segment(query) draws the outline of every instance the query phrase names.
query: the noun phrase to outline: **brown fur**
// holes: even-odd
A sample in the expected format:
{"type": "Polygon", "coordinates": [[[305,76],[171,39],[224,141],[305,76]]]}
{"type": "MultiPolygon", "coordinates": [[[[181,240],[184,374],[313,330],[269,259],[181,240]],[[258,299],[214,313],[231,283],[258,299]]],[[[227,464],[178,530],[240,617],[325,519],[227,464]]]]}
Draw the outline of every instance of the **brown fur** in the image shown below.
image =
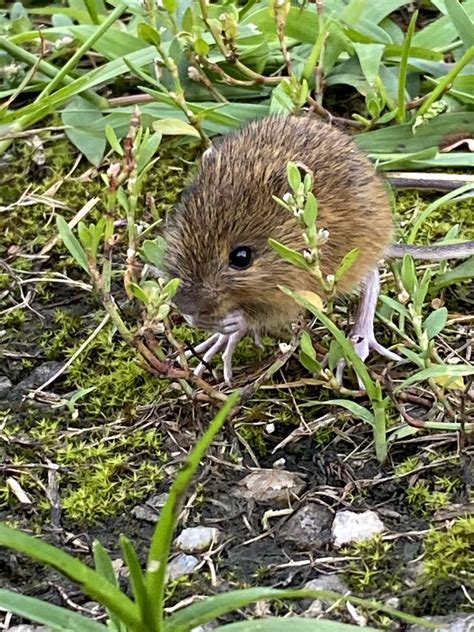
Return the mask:
{"type": "Polygon", "coordinates": [[[324,274],[334,274],[344,255],[354,248],[359,248],[360,254],[355,264],[343,278],[338,286],[341,293],[353,290],[380,259],[392,236],[392,217],[387,195],[369,160],[359,152],[351,139],[340,131],[314,118],[272,117],[252,122],[241,130],[226,136],[204,158],[196,178],[184,193],[180,203],[169,219],[167,229],[167,273],[182,280],[175,300],[183,313],[194,315],[196,324],[205,329],[214,330],[222,317],[236,309],[242,309],[251,328],[278,330],[295,318],[299,310],[295,303],[278,289],[279,284],[295,290],[319,291],[310,275],[283,261],[267,244],[270,237],[301,251],[304,247],[301,230],[291,214],[272,200],[272,194],[281,197],[290,189],[286,177],[286,164],[289,160],[301,162],[313,171],[315,192],[319,205],[317,226],[329,230],[329,240],[321,249],[321,263],[324,274]],[[257,252],[254,262],[248,269],[240,271],[230,268],[228,263],[230,250],[242,245],[250,246],[257,252]]]}

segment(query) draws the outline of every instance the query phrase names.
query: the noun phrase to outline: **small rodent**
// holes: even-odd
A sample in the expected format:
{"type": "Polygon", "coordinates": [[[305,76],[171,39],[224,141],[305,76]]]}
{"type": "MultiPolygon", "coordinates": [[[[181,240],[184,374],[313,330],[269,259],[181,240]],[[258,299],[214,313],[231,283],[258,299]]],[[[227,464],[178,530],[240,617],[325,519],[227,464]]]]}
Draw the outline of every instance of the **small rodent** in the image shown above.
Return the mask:
{"type": "MultiPolygon", "coordinates": [[[[423,247],[390,246],[393,233],[392,213],[385,186],[369,159],[359,151],[351,138],[341,131],[315,118],[290,116],[286,117],[270,117],[254,121],[237,131],[223,137],[205,153],[199,171],[166,222],[166,275],[182,280],[174,301],[191,324],[215,334],[196,349],[205,354],[197,372],[201,372],[216,353],[223,351],[225,381],[230,383],[232,354],[238,342],[247,334],[253,334],[257,341],[262,330],[277,333],[290,324],[302,309],[277,287],[282,284],[296,291],[313,291],[323,296],[323,291],[310,274],[284,261],[268,244],[269,237],[300,251],[305,247],[301,228],[292,215],[273,200],[272,196],[282,197],[289,190],[286,167],[289,160],[302,163],[313,173],[313,191],[318,201],[317,227],[327,229],[330,237],[321,249],[320,260],[323,275],[334,274],[344,256],[355,247],[360,251],[355,263],[337,284],[339,293],[348,293],[361,285],[368,290],[370,307],[375,312],[373,284],[378,263],[385,255],[422,254],[423,247]]],[[[394,360],[399,357],[383,348],[372,338],[359,353],[364,359],[372,347],[394,360]]],[[[371,335],[360,328],[355,335],[371,335]]]]}

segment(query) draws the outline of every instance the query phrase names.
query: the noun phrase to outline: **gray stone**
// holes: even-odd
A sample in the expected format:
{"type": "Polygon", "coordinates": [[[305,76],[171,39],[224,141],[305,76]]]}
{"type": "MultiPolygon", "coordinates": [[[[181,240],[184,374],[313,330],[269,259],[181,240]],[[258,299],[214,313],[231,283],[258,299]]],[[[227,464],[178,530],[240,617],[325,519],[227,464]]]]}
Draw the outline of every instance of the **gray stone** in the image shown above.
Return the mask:
{"type": "Polygon", "coordinates": [[[371,537],[384,531],[385,527],[383,523],[376,512],[372,511],[368,511],[361,513],[356,513],[351,511],[343,510],[336,513],[332,527],[332,535],[335,547],[340,547],[354,542],[358,542],[370,539],[371,537]]]}
{"type": "Polygon", "coordinates": [[[0,375],[0,399],[7,397],[8,397],[8,394],[11,390],[13,385],[10,379],[4,375],[0,375]]]}
{"type": "MultiPolygon", "coordinates": [[[[349,589],[345,582],[336,574],[326,575],[320,574],[313,579],[309,581],[304,585],[304,589],[310,590],[329,591],[338,593],[342,595],[346,594],[349,590],[349,589]]],[[[305,610],[303,616],[310,618],[315,617],[322,613],[324,609],[330,606],[334,602],[324,599],[318,599],[306,598],[301,602],[302,606],[305,610]]]]}
{"type": "Polygon", "coordinates": [[[201,552],[209,549],[212,544],[218,540],[219,536],[219,529],[212,527],[199,526],[184,529],[176,539],[175,544],[180,550],[190,553],[197,552],[201,552]]]}
{"type": "Polygon", "coordinates": [[[179,577],[193,573],[199,564],[199,560],[194,556],[181,553],[170,561],[167,570],[167,580],[170,581],[180,578],[179,577]]]}
{"type": "Polygon", "coordinates": [[[330,541],[330,527],[332,522],[333,516],[332,512],[325,507],[314,503],[309,503],[301,508],[291,517],[283,528],[281,533],[285,541],[292,542],[301,550],[315,549],[319,549],[330,541]]]}
{"type": "Polygon", "coordinates": [[[26,624],[19,625],[7,628],[8,632],[51,632],[51,628],[44,626],[38,626],[26,624]]]}
{"type": "Polygon", "coordinates": [[[30,390],[34,390],[45,383],[63,367],[64,363],[53,361],[48,361],[35,368],[27,377],[11,389],[10,393],[5,396],[6,400],[13,401],[23,400],[30,390]]]}

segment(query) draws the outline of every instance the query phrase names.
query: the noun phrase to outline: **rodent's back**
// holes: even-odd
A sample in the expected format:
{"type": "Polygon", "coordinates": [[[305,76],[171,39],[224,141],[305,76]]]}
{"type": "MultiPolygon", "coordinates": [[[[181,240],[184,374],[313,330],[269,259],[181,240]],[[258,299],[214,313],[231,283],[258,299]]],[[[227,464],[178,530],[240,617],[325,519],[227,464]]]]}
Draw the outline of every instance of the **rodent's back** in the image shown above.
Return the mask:
{"type": "Polygon", "coordinates": [[[291,310],[288,300],[276,286],[281,283],[295,290],[312,289],[318,291],[311,277],[281,260],[266,242],[271,237],[299,250],[304,248],[300,227],[289,213],[272,200],[273,195],[282,197],[289,189],[286,177],[286,165],[289,160],[302,163],[312,171],[319,210],[317,226],[329,230],[329,240],[321,249],[321,263],[324,274],[334,274],[343,257],[353,248],[359,248],[361,255],[339,284],[340,292],[351,291],[379,260],[391,238],[392,228],[391,210],[384,187],[368,158],[359,152],[350,137],[338,130],[313,118],[287,117],[271,117],[253,122],[240,130],[226,136],[205,156],[195,180],[184,193],[181,202],[169,219],[167,264],[170,275],[180,277],[183,281],[178,300],[184,312],[204,313],[203,322],[237,308],[242,309],[252,322],[264,321],[272,327],[278,312],[291,310]],[[256,256],[248,270],[235,271],[229,267],[229,253],[240,245],[249,245],[256,256]]]}

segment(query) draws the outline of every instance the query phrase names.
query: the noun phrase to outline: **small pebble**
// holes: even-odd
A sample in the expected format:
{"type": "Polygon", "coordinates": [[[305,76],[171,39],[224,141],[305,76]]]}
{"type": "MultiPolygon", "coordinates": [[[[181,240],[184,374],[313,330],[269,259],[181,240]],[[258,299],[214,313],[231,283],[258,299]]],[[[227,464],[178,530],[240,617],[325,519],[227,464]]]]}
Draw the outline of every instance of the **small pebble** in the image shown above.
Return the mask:
{"type": "Polygon", "coordinates": [[[4,398],[9,392],[11,389],[13,385],[10,379],[4,375],[0,375],[0,399],[4,398]]]}
{"type": "Polygon", "coordinates": [[[377,534],[381,533],[385,530],[385,526],[375,511],[368,511],[361,513],[356,513],[351,511],[343,510],[336,513],[332,527],[332,534],[335,547],[340,547],[346,544],[367,540],[377,534]]]}
{"type": "Polygon", "coordinates": [[[298,496],[305,488],[306,484],[298,474],[280,469],[261,469],[252,472],[239,482],[234,491],[235,495],[260,502],[268,502],[272,501],[281,502],[287,502],[290,497],[298,496]]]}
{"type": "Polygon", "coordinates": [[[313,549],[319,549],[330,541],[330,527],[333,519],[333,515],[331,511],[325,507],[314,503],[309,503],[297,511],[288,521],[284,526],[282,530],[282,535],[285,541],[293,542],[296,547],[302,550],[313,549]]]}
{"type": "Polygon", "coordinates": [[[175,540],[175,545],[183,551],[190,553],[197,552],[201,552],[209,549],[212,544],[218,540],[219,536],[219,529],[212,527],[197,526],[199,527],[195,527],[185,528],[175,540]]]}
{"type": "Polygon", "coordinates": [[[170,561],[167,570],[167,577],[168,581],[175,580],[184,575],[192,574],[199,564],[199,560],[194,556],[181,553],[170,561]]]}

